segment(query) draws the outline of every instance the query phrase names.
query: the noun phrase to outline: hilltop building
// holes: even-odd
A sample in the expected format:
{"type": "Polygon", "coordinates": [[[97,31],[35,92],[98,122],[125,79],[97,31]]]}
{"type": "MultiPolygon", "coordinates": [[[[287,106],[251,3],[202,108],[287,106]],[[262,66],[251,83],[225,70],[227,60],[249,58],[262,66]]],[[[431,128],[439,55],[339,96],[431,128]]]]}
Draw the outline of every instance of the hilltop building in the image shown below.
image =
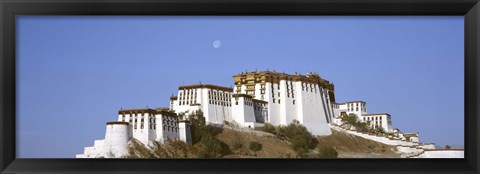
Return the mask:
{"type": "Polygon", "coordinates": [[[292,75],[267,71],[260,72],[256,71],[238,74],[233,76],[235,85],[234,89],[220,86],[200,84],[179,87],[178,96],[172,96],[170,107],[178,114],[188,114],[200,108],[205,114],[207,122],[213,124],[223,124],[223,121],[233,121],[241,126],[253,128],[263,126],[263,123],[270,123],[274,125],[287,125],[294,120],[298,120],[302,124],[311,132],[316,135],[330,135],[331,131],[328,125],[334,117],[334,110],[331,103],[335,102],[334,95],[334,85],[328,81],[323,79],[317,73],[309,73],[305,75],[296,74],[292,75]]]}
{"type": "Polygon", "coordinates": [[[134,138],[146,145],[150,145],[155,142],[162,143],[169,140],[181,140],[189,144],[192,144],[190,125],[188,121],[190,115],[197,110],[201,110],[204,114],[207,124],[222,125],[226,122],[246,128],[262,127],[266,122],[276,126],[289,124],[296,120],[303,125],[314,135],[328,135],[332,133],[330,125],[341,125],[341,115],[357,114],[359,121],[368,122],[372,128],[381,128],[390,133],[395,133],[410,141],[418,141],[418,134],[404,134],[392,128],[391,116],[387,113],[373,114],[367,114],[366,101],[353,101],[342,103],[336,103],[333,83],[322,78],[316,73],[308,73],[304,75],[297,73],[293,75],[271,71],[257,71],[237,74],[233,76],[234,88],[207,84],[200,84],[179,86],[177,96],[170,96],[170,108],[144,109],[122,109],[118,111],[118,118],[116,122],[107,122],[105,140],[96,140],[93,147],[85,147],[84,154],[77,155],[78,158],[121,157],[126,155],[129,141],[134,138]]]}

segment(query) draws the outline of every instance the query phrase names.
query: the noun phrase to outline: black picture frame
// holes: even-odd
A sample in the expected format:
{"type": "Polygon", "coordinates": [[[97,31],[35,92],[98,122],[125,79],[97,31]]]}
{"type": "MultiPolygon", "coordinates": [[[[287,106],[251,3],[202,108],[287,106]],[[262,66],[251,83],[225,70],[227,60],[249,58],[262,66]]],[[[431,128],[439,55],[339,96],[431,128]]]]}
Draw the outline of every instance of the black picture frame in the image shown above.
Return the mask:
{"type": "Polygon", "coordinates": [[[321,173],[450,173],[479,173],[479,122],[478,115],[479,99],[478,72],[480,52],[480,21],[480,5],[477,0],[207,0],[201,1],[191,0],[57,0],[0,0],[1,21],[0,34],[1,42],[0,51],[1,55],[0,88],[0,173],[114,173],[118,172],[143,173],[321,173]],[[15,119],[16,97],[15,24],[15,18],[19,15],[235,15],[387,15],[463,15],[465,19],[465,159],[460,159],[16,159],[16,124],[15,119]]]}

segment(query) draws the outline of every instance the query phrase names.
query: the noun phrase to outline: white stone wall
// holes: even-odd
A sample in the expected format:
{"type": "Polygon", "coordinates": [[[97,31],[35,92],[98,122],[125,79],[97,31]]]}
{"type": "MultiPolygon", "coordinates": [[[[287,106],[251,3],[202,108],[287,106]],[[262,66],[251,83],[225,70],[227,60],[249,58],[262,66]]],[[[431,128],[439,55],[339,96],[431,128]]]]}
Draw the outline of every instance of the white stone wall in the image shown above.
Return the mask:
{"type": "MultiPolygon", "coordinates": [[[[293,120],[297,120],[302,124],[306,126],[309,131],[316,135],[330,135],[331,131],[327,124],[334,116],[334,111],[327,93],[328,91],[322,88],[317,84],[306,83],[298,81],[280,80],[278,84],[267,82],[265,84],[265,92],[262,93],[260,84],[255,84],[255,99],[260,100],[267,101],[267,115],[265,122],[271,123],[273,125],[289,125],[293,120]]],[[[246,85],[242,85],[240,86],[235,86],[234,89],[241,88],[241,94],[247,94],[246,85]]],[[[233,112],[237,112],[234,108],[233,112]]]]}
{"type": "Polygon", "coordinates": [[[108,158],[115,158],[124,157],[129,154],[128,153],[128,143],[131,138],[132,138],[131,129],[131,125],[127,124],[107,124],[106,129],[106,131],[104,143],[104,156],[108,158]]]}
{"type": "Polygon", "coordinates": [[[275,83],[268,83],[267,81],[266,85],[266,89],[265,98],[267,100],[268,104],[268,122],[274,125],[279,125],[281,124],[280,113],[280,104],[278,103],[279,95],[278,95],[280,90],[278,89],[279,87],[279,85],[275,83]]]}
{"type": "Polygon", "coordinates": [[[297,108],[297,120],[307,128],[312,134],[317,135],[330,135],[331,131],[328,125],[327,117],[331,117],[327,114],[330,112],[326,111],[332,106],[327,104],[323,90],[319,85],[315,84],[308,83],[302,82],[296,82],[295,86],[296,86],[296,100],[295,104],[297,108]]]}
{"type": "Polygon", "coordinates": [[[161,127],[162,132],[160,140],[160,142],[164,142],[168,140],[177,140],[180,138],[179,135],[179,125],[178,118],[171,116],[162,115],[161,118],[162,118],[161,125],[159,128],[160,129],[161,127]]]}
{"type": "Polygon", "coordinates": [[[419,156],[414,158],[464,158],[464,151],[463,149],[459,149],[457,150],[427,150],[422,154],[419,156]]]}
{"type": "Polygon", "coordinates": [[[223,120],[232,120],[231,111],[231,97],[232,91],[228,91],[203,87],[192,89],[183,89],[178,91],[178,97],[177,101],[173,105],[173,109],[177,114],[184,113],[188,115],[197,110],[202,110],[206,119],[207,123],[214,124],[223,124],[223,120]]]}
{"type": "Polygon", "coordinates": [[[191,128],[191,127],[189,123],[190,122],[183,121],[179,122],[179,139],[187,144],[192,145],[191,128]]]}
{"type": "Polygon", "coordinates": [[[90,147],[85,147],[84,149],[84,153],[82,154],[78,154],[77,153],[76,158],[95,158],[104,157],[104,150],[105,148],[104,139],[100,140],[94,140],[94,145],[90,147]]]}
{"type": "Polygon", "coordinates": [[[232,97],[232,109],[233,121],[239,125],[239,126],[246,127],[251,126],[249,127],[254,128],[250,125],[246,123],[252,123],[256,122],[253,104],[254,104],[252,98],[248,97],[240,96],[234,97],[236,96],[232,97]]]}
{"type": "Polygon", "coordinates": [[[178,90],[177,100],[173,102],[173,108],[172,108],[177,114],[182,112],[187,114],[192,113],[192,112],[201,108],[197,105],[195,104],[201,104],[206,101],[204,101],[205,96],[203,95],[203,91],[200,87],[196,89],[186,89],[178,90]]]}
{"type": "MultiPolygon", "coordinates": [[[[261,102],[254,100],[254,113],[256,122],[260,123],[264,123],[268,116],[268,107],[267,109],[268,103],[264,102],[261,102]]],[[[232,113],[233,115],[233,112],[232,113]]]]}
{"type": "Polygon", "coordinates": [[[133,122],[133,136],[138,140],[144,144],[149,144],[150,138],[150,132],[147,127],[149,123],[148,122],[149,119],[147,118],[151,115],[149,113],[145,113],[143,114],[139,113],[135,115],[133,122]]]}
{"type": "Polygon", "coordinates": [[[385,137],[381,136],[372,135],[365,133],[355,132],[357,131],[346,130],[336,126],[332,126],[332,128],[338,131],[339,131],[354,135],[364,138],[374,141],[382,143],[389,145],[393,145],[395,146],[399,145],[404,146],[414,146],[418,145],[418,143],[410,142],[398,139],[385,137]]]}

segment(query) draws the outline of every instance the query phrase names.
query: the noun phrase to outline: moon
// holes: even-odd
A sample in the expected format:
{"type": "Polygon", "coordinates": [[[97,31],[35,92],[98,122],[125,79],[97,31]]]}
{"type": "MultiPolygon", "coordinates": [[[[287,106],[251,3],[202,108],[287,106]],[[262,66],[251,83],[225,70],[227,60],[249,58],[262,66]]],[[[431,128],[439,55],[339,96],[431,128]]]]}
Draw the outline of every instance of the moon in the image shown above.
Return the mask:
{"type": "Polygon", "coordinates": [[[221,41],[217,40],[216,39],[213,43],[213,47],[215,48],[219,48],[222,44],[221,41]]]}

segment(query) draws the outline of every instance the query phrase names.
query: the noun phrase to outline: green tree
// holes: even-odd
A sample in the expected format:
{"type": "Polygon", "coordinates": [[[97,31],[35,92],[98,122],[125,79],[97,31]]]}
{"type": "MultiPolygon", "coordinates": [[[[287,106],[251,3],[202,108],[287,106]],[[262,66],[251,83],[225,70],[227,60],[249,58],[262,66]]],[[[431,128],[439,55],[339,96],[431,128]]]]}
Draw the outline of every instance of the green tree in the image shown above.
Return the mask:
{"type": "Polygon", "coordinates": [[[341,117],[342,122],[344,123],[352,126],[355,127],[355,130],[361,132],[371,132],[372,130],[370,127],[368,122],[362,122],[357,120],[359,120],[357,115],[352,113],[347,115],[345,114],[344,113],[341,117]]]}
{"type": "Polygon", "coordinates": [[[195,144],[201,140],[204,134],[206,134],[206,121],[202,111],[200,110],[195,110],[188,118],[189,122],[190,120],[191,126],[191,133],[193,144],[195,144]]]}
{"type": "Polygon", "coordinates": [[[309,149],[311,149],[315,148],[318,143],[318,142],[314,136],[308,131],[306,127],[300,124],[298,120],[293,120],[289,125],[285,126],[279,126],[277,129],[277,136],[282,137],[287,139],[292,143],[292,147],[297,153],[300,156],[307,153],[309,149]]]}
{"type": "Polygon", "coordinates": [[[262,148],[262,144],[254,141],[252,142],[250,142],[249,146],[250,150],[254,151],[255,152],[260,151],[262,148]]]}
{"type": "Polygon", "coordinates": [[[318,156],[320,158],[336,158],[338,157],[338,153],[333,147],[327,146],[321,145],[323,146],[318,146],[317,149],[319,153],[318,156]]]}
{"type": "Polygon", "coordinates": [[[261,131],[267,132],[272,134],[276,134],[276,129],[274,125],[273,127],[273,125],[269,123],[265,123],[263,127],[260,128],[261,131]]]}
{"type": "Polygon", "coordinates": [[[222,154],[222,146],[220,142],[211,135],[209,134],[204,134],[201,139],[201,143],[204,145],[203,148],[205,157],[216,157],[222,154]]]}

